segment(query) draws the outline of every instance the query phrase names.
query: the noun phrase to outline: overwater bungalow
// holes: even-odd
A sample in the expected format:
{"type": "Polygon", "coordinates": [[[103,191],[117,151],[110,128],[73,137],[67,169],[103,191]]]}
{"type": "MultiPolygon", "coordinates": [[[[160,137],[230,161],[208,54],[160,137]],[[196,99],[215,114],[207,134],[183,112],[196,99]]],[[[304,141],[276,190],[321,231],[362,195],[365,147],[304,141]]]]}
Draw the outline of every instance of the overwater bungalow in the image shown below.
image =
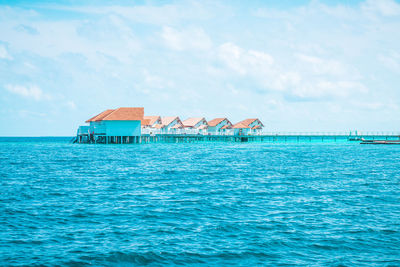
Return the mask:
{"type": "Polygon", "coordinates": [[[237,123],[234,125],[232,127],[234,135],[256,135],[261,134],[262,130],[264,126],[260,120],[256,118],[252,118],[250,119],[246,119],[237,123]]]}
{"type": "Polygon", "coordinates": [[[144,116],[144,108],[140,107],[124,107],[115,109],[108,109],[94,116],[86,121],[89,125],[79,127],[75,141],[81,143],[130,143],[147,142],[153,138],[158,141],[159,139],[166,140],[172,136],[162,136],[166,134],[175,135],[177,139],[188,137],[184,135],[198,135],[209,136],[206,138],[215,138],[211,135],[224,135],[228,136],[247,135],[260,135],[264,124],[258,119],[246,119],[234,125],[226,118],[215,118],[208,123],[204,117],[195,117],[189,118],[182,122],[178,116],[169,117],[151,116],[144,116]]]}
{"type": "Polygon", "coordinates": [[[156,129],[157,128],[161,129],[161,133],[164,134],[175,134],[180,133],[180,129],[183,129],[183,125],[182,122],[179,117],[175,116],[177,117],[162,117],[161,119],[161,123],[160,125],[156,125],[156,129]]]}
{"type": "Polygon", "coordinates": [[[90,142],[97,143],[95,142],[108,143],[126,143],[135,142],[141,135],[141,123],[144,117],[144,107],[122,107],[115,109],[108,109],[87,120],[86,123],[89,123],[89,126],[80,126],[78,130],[78,142],[90,142]],[[84,134],[86,130],[88,134],[84,134]]]}
{"type": "Polygon", "coordinates": [[[162,123],[161,117],[159,116],[144,116],[141,126],[142,130],[142,134],[155,134],[160,133],[160,129],[155,126],[157,125],[161,125],[162,123]]]}
{"type": "Polygon", "coordinates": [[[208,133],[214,135],[225,134],[228,132],[225,130],[229,129],[232,124],[227,118],[216,118],[208,122],[208,133]]]}
{"type": "Polygon", "coordinates": [[[233,135],[233,130],[232,126],[234,125],[230,125],[228,124],[220,128],[220,131],[222,135],[233,135]]]}
{"type": "Polygon", "coordinates": [[[189,134],[207,134],[208,124],[204,117],[192,117],[194,118],[189,118],[185,120],[182,122],[185,129],[185,132],[189,134]]]}
{"type": "Polygon", "coordinates": [[[143,117],[142,126],[144,128],[153,128],[155,125],[160,124],[162,123],[161,118],[161,116],[145,116],[143,117]]]}

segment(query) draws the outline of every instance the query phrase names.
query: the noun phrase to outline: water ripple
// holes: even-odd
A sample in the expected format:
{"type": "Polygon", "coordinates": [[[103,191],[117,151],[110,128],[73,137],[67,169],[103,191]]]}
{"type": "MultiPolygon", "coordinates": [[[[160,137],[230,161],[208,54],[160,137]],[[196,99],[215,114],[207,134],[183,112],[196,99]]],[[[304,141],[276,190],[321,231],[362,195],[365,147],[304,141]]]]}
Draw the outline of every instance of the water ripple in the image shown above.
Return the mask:
{"type": "Polygon", "coordinates": [[[225,143],[121,145],[71,145],[60,139],[0,141],[0,266],[41,265],[93,266],[170,265],[301,265],[345,266],[354,265],[400,265],[400,151],[397,146],[360,146],[356,144],[239,144],[225,143]]]}

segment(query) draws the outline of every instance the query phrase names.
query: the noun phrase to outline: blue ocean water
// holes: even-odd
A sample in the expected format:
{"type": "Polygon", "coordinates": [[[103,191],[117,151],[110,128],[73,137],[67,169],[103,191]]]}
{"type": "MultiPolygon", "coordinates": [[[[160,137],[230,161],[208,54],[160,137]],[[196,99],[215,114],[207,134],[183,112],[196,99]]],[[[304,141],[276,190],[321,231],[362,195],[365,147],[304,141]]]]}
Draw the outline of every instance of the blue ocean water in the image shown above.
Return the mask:
{"type": "Polygon", "coordinates": [[[400,146],[363,146],[356,143],[216,143],[180,144],[106,145],[75,145],[67,143],[70,138],[0,138],[0,266],[27,265],[125,266],[138,265],[233,265],[237,266],[272,265],[369,266],[373,265],[400,266],[400,146]]]}

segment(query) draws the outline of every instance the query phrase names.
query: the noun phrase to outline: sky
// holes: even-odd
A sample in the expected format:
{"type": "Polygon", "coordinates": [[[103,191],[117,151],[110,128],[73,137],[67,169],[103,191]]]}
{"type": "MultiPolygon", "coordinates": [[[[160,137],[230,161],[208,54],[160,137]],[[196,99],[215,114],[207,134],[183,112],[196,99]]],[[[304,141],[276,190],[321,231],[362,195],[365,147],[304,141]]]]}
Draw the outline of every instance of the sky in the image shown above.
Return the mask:
{"type": "Polygon", "coordinates": [[[178,116],[182,119],[190,117],[205,117],[209,120],[218,117],[227,117],[234,123],[246,118],[258,118],[264,123],[266,132],[301,132],[400,131],[400,1],[391,0],[339,1],[260,1],[56,1],[0,1],[0,136],[74,136],[78,125],[84,125],[85,120],[107,109],[121,107],[144,107],[145,115],[178,116]]]}

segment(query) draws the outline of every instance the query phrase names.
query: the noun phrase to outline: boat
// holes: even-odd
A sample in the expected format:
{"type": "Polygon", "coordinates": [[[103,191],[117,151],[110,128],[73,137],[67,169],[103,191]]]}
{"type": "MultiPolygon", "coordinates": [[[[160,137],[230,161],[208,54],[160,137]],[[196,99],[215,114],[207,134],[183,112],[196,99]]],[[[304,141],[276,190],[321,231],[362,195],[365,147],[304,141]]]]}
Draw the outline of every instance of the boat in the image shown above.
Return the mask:
{"type": "Polygon", "coordinates": [[[400,140],[366,140],[363,138],[361,138],[361,141],[363,141],[359,144],[367,144],[380,145],[378,144],[385,145],[400,145],[400,140]]]}

